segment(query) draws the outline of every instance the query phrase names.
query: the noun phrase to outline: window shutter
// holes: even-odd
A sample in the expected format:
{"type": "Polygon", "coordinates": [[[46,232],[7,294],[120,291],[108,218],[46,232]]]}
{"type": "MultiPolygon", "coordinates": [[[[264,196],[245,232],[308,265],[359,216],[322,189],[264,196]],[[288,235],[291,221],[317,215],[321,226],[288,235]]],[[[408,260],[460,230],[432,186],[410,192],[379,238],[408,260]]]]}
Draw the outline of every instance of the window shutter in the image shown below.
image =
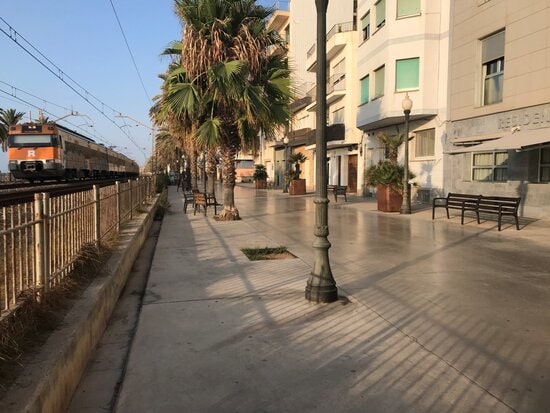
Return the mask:
{"type": "Polygon", "coordinates": [[[504,56],[505,38],[505,30],[494,34],[482,40],[482,64],[495,60],[504,56]]]}
{"type": "Polygon", "coordinates": [[[363,30],[369,25],[370,21],[370,12],[363,17],[362,22],[362,30],[363,30]]]}
{"type": "Polygon", "coordinates": [[[375,5],[376,9],[376,26],[379,27],[385,22],[385,0],[381,0],[375,5]]]}
{"type": "Polygon", "coordinates": [[[412,58],[410,59],[404,59],[396,61],[396,91],[403,90],[419,89],[419,58],[412,58]]]}
{"type": "Polygon", "coordinates": [[[361,104],[370,102],[369,101],[369,93],[370,79],[368,75],[361,80],[361,104]]]}
{"type": "Polygon", "coordinates": [[[397,16],[400,17],[418,14],[420,13],[420,0],[398,0],[398,5],[397,16]]]}

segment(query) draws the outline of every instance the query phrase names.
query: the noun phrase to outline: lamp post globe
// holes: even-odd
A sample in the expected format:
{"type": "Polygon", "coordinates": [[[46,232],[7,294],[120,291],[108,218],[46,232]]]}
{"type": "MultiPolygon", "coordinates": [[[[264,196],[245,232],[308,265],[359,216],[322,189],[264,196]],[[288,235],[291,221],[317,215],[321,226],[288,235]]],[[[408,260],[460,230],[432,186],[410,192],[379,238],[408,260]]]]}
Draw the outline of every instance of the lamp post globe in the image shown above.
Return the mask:
{"type": "Polygon", "coordinates": [[[402,205],[400,211],[401,214],[411,214],[411,198],[409,182],[409,123],[410,113],[412,109],[413,103],[407,92],[402,102],[402,107],[405,117],[405,128],[404,151],[404,165],[403,188],[403,198],[402,205]]]}

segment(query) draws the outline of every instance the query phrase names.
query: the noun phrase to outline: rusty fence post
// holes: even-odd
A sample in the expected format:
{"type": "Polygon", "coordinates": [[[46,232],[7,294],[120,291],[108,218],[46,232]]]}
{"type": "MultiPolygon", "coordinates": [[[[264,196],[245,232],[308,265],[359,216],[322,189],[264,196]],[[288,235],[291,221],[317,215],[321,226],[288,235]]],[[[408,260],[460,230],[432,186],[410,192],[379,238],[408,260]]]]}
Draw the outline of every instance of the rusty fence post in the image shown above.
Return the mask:
{"type": "Polygon", "coordinates": [[[130,180],[128,181],[129,185],[129,219],[133,219],[133,198],[132,189],[133,187],[132,182],[134,181],[130,180]]]}
{"type": "Polygon", "coordinates": [[[117,233],[120,233],[121,221],[121,198],[120,185],[120,181],[116,181],[115,183],[116,203],[116,227],[117,233]]]}
{"type": "Polygon", "coordinates": [[[93,191],[94,213],[94,239],[96,248],[100,247],[101,232],[100,217],[100,193],[98,185],[93,185],[93,191]]]}
{"type": "Polygon", "coordinates": [[[43,207],[42,201],[43,197],[43,193],[35,193],[34,200],[34,261],[36,278],[37,296],[37,301],[42,301],[43,294],[47,289],[44,278],[44,230],[43,207]]]}

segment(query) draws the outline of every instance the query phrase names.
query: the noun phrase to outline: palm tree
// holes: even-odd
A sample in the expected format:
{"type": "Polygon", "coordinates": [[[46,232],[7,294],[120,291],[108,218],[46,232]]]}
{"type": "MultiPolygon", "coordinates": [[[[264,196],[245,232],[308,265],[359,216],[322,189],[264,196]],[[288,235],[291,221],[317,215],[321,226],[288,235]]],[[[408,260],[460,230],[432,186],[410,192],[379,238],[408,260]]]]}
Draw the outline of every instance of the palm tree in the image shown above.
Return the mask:
{"type": "Polygon", "coordinates": [[[5,110],[0,108],[0,138],[2,147],[2,151],[6,152],[8,143],[8,135],[9,127],[18,123],[19,123],[25,114],[24,112],[19,112],[15,109],[9,109],[5,110]]]}
{"type": "Polygon", "coordinates": [[[186,124],[185,129],[193,131],[191,137],[199,147],[216,148],[220,149],[224,189],[224,209],[220,215],[220,219],[228,220],[239,219],[239,213],[234,201],[235,171],[235,160],[238,150],[256,147],[260,128],[268,138],[274,137],[277,128],[288,123],[290,115],[289,104],[291,97],[290,79],[284,43],[277,33],[266,28],[266,19],[272,11],[256,4],[255,0],[175,0],[177,13],[184,27],[181,66],[171,71],[168,77],[160,104],[163,117],[170,117],[186,124]]]}
{"type": "Polygon", "coordinates": [[[379,134],[378,138],[384,146],[386,159],[391,160],[389,161],[397,165],[398,157],[398,150],[405,140],[403,134],[391,135],[385,132],[379,134]]]}

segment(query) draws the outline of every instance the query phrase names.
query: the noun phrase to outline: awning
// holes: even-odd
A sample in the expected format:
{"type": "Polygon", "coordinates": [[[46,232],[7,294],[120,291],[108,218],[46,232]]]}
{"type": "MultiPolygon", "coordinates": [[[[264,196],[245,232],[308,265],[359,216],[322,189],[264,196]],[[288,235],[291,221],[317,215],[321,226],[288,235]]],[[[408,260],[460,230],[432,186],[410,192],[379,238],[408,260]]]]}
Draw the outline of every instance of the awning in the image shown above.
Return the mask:
{"type": "Polygon", "coordinates": [[[541,129],[517,131],[506,135],[501,138],[492,140],[476,145],[451,150],[446,153],[452,154],[474,152],[487,152],[499,150],[514,150],[533,149],[532,147],[550,142],[550,128],[541,128],[541,129]]]}
{"type": "MultiPolygon", "coordinates": [[[[336,149],[347,148],[353,148],[348,150],[352,151],[358,148],[359,143],[354,143],[350,142],[346,143],[343,141],[337,142],[331,141],[333,142],[327,142],[327,151],[336,149]]],[[[310,150],[315,150],[316,146],[316,144],[312,144],[305,147],[305,149],[310,150]]]]}
{"type": "Polygon", "coordinates": [[[450,141],[453,144],[458,146],[465,145],[470,145],[483,142],[484,141],[497,139],[503,137],[506,133],[505,131],[498,132],[489,134],[480,134],[472,136],[456,138],[451,138],[450,141]]]}

